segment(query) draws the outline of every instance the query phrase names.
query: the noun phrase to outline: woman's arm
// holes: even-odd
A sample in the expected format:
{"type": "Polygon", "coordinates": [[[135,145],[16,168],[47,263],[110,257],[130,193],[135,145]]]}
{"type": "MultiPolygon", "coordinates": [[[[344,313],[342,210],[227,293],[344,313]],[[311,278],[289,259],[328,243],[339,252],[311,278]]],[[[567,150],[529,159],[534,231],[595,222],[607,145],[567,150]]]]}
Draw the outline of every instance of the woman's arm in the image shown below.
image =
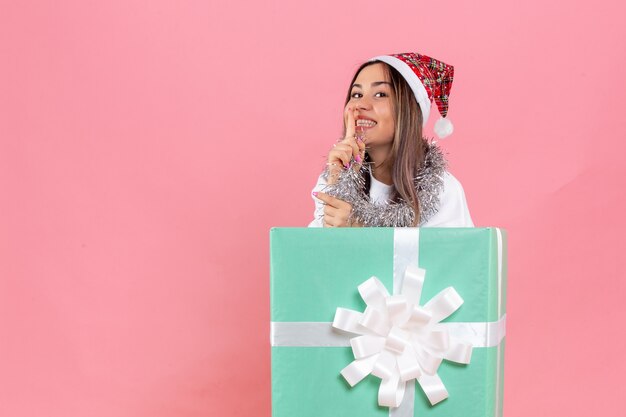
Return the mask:
{"type": "Polygon", "coordinates": [[[420,226],[424,227],[474,227],[469,211],[463,188],[460,182],[447,171],[444,175],[444,190],[439,194],[440,203],[438,212],[429,219],[429,220],[420,226]]]}
{"type": "Polygon", "coordinates": [[[351,223],[352,206],[348,203],[323,193],[327,184],[332,184],[336,182],[341,171],[347,169],[359,170],[365,156],[365,146],[362,133],[356,135],[355,111],[355,107],[347,107],[344,112],[346,123],[346,134],[344,138],[330,149],[327,160],[327,170],[319,177],[316,185],[312,191],[312,195],[315,202],[314,220],[310,223],[309,227],[344,227],[357,226],[351,223]]]}
{"type": "Polygon", "coordinates": [[[316,184],[311,193],[313,199],[315,204],[314,215],[314,220],[309,223],[308,227],[323,227],[324,207],[324,203],[320,200],[314,196],[314,193],[321,192],[324,190],[327,185],[327,183],[324,178],[324,174],[320,175],[316,184]]]}

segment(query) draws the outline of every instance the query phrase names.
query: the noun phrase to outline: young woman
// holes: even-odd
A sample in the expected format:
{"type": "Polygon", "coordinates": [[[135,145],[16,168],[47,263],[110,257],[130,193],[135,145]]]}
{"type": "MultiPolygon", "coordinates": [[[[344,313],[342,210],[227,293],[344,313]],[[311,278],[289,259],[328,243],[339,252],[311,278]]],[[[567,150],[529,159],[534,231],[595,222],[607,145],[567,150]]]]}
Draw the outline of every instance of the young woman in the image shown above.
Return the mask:
{"type": "Polygon", "coordinates": [[[375,57],[362,65],[353,77],[344,107],[344,137],[330,149],[326,169],[320,176],[312,194],[316,203],[315,217],[309,227],[347,227],[372,226],[403,227],[407,226],[434,227],[473,227],[462,186],[446,169],[445,159],[436,144],[423,139],[422,129],[429,117],[431,101],[435,102],[442,117],[435,125],[435,131],[441,138],[452,132],[451,123],[446,119],[449,93],[453,77],[453,67],[424,55],[411,53],[375,57]]]}

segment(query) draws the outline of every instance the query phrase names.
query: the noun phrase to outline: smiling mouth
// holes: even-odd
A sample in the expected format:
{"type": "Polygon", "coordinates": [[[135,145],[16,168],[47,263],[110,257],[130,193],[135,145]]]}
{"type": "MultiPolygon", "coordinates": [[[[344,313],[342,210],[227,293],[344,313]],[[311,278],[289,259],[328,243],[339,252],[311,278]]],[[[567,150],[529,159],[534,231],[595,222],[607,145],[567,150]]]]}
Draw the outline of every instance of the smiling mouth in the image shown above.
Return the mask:
{"type": "Polygon", "coordinates": [[[364,129],[368,129],[373,127],[376,126],[377,123],[375,121],[364,119],[358,119],[356,122],[356,126],[364,129]]]}

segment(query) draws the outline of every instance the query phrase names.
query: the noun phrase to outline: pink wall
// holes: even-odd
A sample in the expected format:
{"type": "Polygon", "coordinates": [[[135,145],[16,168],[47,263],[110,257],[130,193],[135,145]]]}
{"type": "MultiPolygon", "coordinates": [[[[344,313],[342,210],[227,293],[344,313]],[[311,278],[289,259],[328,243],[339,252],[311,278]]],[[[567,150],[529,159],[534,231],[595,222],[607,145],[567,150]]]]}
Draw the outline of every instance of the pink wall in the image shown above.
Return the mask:
{"type": "Polygon", "coordinates": [[[510,233],[510,271],[505,404],[505,416],[616,416],[625,391],[624,284],[625,181],[626,35],[622,2],[467,2],[294,2],[117,1],[97,2],[4,1],[0,11],[0,416],[270,416],[268,321],[268,228],[303,225],[310,220],[313,208],[309,193],[330,145],[339,135],[341,103],[352,72],[361,61],[376,54],[418,50],[457,66],[449,113],[457,131],[445,144],[454,174],[462,180],[476,224],[504,226],[510,233]]]}

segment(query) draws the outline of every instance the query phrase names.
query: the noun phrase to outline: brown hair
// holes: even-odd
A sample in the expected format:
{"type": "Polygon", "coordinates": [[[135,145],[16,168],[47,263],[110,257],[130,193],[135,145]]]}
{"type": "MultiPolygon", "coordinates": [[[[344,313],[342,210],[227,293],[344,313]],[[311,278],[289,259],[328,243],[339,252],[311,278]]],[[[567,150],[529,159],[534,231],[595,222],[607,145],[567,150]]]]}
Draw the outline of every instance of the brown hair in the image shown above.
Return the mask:
{"type": "MultiPolygon", "coordinates": [[[[415,213],[415,218],[413,226],[418,226],[420,217],[419,203],[415,183],[415,179],[424,160],[424,142],[422,136],[422,128],[423,118],[421,110],[409,85],[399,72],[387,64],[380,61],[370,61],[361,65],[356,72],[350,84],[344,107],[350,101],[352,86],[361,70],[368,66],[379,63],[383,65],[385,72],[391,81],[394,101],[394,137],[390,156],[380,165],[390,165],[394,190],[391,196],[393,200],[403,199],[412,207],[415,213]]],[[[369,193],[369,175],[366,175],[366,192],[369,193]]],[[[366,162],[370,162],[369,155],[366,154],[366,162]]],[[[344,123],[344,136],[346,128],[344,123]]]]}

